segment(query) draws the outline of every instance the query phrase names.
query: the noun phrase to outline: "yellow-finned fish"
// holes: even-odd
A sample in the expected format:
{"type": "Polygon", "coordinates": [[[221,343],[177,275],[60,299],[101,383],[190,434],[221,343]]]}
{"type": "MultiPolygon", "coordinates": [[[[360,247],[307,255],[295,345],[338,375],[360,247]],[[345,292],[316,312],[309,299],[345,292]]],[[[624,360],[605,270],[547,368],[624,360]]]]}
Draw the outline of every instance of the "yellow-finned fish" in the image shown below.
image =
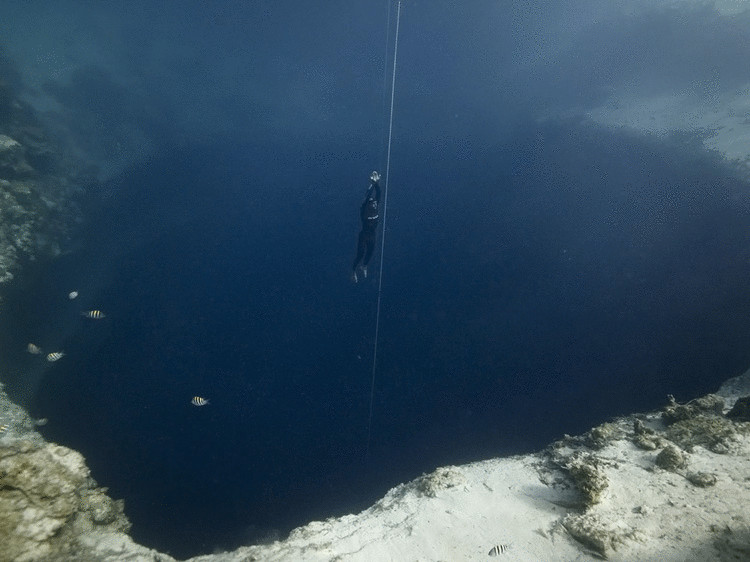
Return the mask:
{"type": "Polygon", "coordinates": [[[36,345],[30,342],[27,346],[27,351],[31,354],[35,355],[39,355],[43,353],[42,352],[41,348],[36,345]]]}
{"type": "Polygon", "coordinates": [[[195,406],[204,406],[208,404],[209,404],[209,400],[198,396],[194,396],[191,401],[191,403],[195,406]]]}
{"type": "Polygon", "coordinates": [[[101,319],[106,317],[106,316],[102,311],[98,310],[87,310],[89,311],[85,311],[81,312],[81,315],[87,318],[94,319],[101,319]]]}
{"type": "Polygon", "coordinates": [[[60,359],[65,356],[65,352],[51,352],[53,353],[49,353],[46,357],[47,361],[52,362],[58,361],[60,359]]]}
{"type": "Polygon", "coordinates": [[[9,426],[8,424],[5,424],[0,426],[0,433],[3,433],[8,430],[9,426]]]}

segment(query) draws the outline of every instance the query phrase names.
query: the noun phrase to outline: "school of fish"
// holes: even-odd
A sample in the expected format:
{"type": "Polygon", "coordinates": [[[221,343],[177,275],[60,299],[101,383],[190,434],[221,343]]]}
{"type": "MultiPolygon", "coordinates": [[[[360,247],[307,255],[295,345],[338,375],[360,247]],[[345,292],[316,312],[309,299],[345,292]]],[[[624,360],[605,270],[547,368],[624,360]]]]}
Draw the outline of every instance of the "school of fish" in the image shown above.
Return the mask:
{"type": "MultiPolygon", "coordinates": [[[[94,320],[99,320],[107,317],[105,313],[98,309],[83,310],[79,313],[82,317],[94,320]]],[[[66,356],[65,351],[54,351],[46,354],[46,360],[51,363],[56,362],[66,356]]],[[[35,343],[29,342],[27,345],[27,352],[32,355],[44,355],[42,348],[35,343]]],[[[200,396],[195,396],[189,401],[192,405],[200,407],[209,404],[210,400],[200,396]]],[[[79,292],[75,290],[69,292],[67,296],[69,300],[74,300],[79,296],[79,292]]],[[[8,429],[8,425],[0,427],[0,433],[8,429]]]]}

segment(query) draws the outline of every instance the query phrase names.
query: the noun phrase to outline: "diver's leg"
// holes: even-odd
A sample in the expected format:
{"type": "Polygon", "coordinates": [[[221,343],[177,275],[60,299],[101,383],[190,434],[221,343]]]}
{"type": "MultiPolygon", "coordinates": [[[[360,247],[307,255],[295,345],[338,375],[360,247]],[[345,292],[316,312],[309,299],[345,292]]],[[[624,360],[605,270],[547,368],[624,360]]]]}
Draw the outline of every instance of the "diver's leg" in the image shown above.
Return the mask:
{"type": "Polygon", "coordinates": [[[374,252],[375,246],[375,239],[374,232],[368,234],[366,238],[366,248],[362,265],[362,269],[364,277],[367,278],[367,268],[370,260],[374,252]]]}
{"type": "Polygon", "coordinates": [[[367,265],[372,257],[375,247],[375,236],[374,232],[368,232],[365,241],[365,250],[364,254],[363,265],[367,265]]]}
{"type": "Polygon", "coordinates": [[[355,283],[358,281],[357,274],[357,268],[359,264],[366,252],[366,238],[364,230],[359,233],[356,256],[353,263],[352,270],[352,279],[355,283]]]}

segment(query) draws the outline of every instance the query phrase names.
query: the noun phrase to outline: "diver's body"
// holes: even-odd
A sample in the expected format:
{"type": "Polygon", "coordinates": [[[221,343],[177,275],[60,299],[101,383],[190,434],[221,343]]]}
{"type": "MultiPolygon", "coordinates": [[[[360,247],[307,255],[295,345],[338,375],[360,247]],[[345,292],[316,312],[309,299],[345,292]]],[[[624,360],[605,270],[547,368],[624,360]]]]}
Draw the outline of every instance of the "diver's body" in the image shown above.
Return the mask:
{"type": "Polygon", "coordinates": [[[370,183],[363,204],[361,205],[360,214],[362,226],[358,239],[357,252],[352,269],[352,278],[355,284],[358,280],[357,272],[360,267],[363,277],[367,278],[367,267],[375,249],[376,233],[376,229],[379,221],[380,211],[380,199],[381,191],[379,182],[380,178],[379,172],[373,171],[370,177],[370,183]]]}

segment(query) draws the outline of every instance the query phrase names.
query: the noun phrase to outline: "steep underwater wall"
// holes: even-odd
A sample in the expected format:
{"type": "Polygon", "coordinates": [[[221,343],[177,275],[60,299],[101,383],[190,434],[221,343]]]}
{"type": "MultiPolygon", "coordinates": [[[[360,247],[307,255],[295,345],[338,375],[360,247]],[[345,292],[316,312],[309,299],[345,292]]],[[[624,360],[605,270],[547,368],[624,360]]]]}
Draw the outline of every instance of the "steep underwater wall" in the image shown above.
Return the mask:
{"type": "MultiPolygon", "coordinates": [[[[10,282],[22,261],[55,256],[62,253],[71,228],[80,218],[79,208],[74,199],[84,191],[83,186],[92,181],[93,173],[69,155],[58,140],[49,135],[29,105],[20,100],[7,76],[0,75],[0,283],[10,282]]],[[[0,63],[0,73],[9,65],[0,63]]]]}

